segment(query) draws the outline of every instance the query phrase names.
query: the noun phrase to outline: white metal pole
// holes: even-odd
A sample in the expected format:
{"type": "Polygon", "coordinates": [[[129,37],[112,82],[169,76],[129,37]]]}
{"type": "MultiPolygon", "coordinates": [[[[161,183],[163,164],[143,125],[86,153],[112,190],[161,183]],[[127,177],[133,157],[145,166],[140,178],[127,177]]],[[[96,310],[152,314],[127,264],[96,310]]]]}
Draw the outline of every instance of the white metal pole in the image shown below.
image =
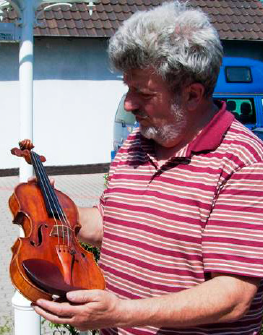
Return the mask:
{"type": "MultiPolygon", "coordinates": [[[[29,139],[33,142],[33,25],[35,14],[33,0],[27,0],[23,1],[22,16],[22,30],[19,54],[19,70],[20,92],[20,140],[29,139]]],[[[20,182],[27,181],[28,177],[32,176],[33,172],[32,166],[28,164],[23,160],[21,158],[20,163],[20,182]]]]}
{"type": "Polygon", "coordinates": [[[40,335],[41,332],[40,327],[40,318],[34,311],[31,306],[31,303],[26,299],[17,291],[16,291],[14,297],[13,295],[12,303],[14,310],[14,334],[17,335],[40,335]]]}
{"type": "MultiPolygon", "coordinates": [[[[20,140],[27,139],[33,140],[33,25],[35,12],[33,0],[23,1],[23,8],[21,8],[22,16],[22,30],[19,54],[19,70],[20,92],[20,140]]],[[[14,308],[14,321],[15,335],[40,335],[41,329],[40,317],[36,314],[31,306],[31,302],[26,299],[18,292],[16,292],[12,299],[12,304],[14,308]]],[[[20,182],[26,181],[33,173],[33,167],[20,159],[20,182]]],[[[22,229],[20,229],[20,236],[24,235],[22,229]]]]}

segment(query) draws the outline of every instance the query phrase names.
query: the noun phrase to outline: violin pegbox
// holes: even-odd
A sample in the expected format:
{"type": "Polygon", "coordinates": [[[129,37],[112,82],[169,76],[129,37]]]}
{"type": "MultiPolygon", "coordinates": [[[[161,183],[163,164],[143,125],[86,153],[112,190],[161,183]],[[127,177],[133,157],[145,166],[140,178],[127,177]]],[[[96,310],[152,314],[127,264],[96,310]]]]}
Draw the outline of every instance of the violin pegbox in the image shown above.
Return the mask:
{"type": "MultiPolygon", "coordinates": [[[[19,142],[19,148],[15,148],[11,149],[11,153],[16,156],[19,157],[23,157],[26,161],[28,164],[32,164],[31,155],[31,151],[34,147],[33,143],[29,139],[25,139],[25,140],[19,142]]],[[[46,160],[44,156],[39,156],[41,162],[45,162],[46,160]]]]}

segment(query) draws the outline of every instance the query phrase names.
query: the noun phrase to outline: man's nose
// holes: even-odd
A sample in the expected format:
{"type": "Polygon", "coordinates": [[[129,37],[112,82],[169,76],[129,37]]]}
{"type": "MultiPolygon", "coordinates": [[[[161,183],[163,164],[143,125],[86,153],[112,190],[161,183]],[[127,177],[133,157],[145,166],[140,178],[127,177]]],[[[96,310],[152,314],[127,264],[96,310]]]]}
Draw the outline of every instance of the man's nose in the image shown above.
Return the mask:
{"type": "Polygon", "coordinates": [[[135,98],[131,93],[127,93],[127,94],[124,101],[124,107],[126,111],[131,112],[135,110],[138,110],[139,108],[139,104],[137,100],[135,98]]]}

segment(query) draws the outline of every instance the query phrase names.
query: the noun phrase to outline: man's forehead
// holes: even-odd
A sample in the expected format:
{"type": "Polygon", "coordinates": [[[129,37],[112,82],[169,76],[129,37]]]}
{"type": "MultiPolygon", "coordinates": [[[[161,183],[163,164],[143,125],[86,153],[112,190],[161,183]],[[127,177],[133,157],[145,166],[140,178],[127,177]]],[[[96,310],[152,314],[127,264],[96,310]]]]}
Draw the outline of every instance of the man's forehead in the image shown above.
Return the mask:
{"type": "Polygon", "coordinates": [[[134,69],[128,70],[124,72],[124,76],[130,80],[131,80],[135,78],[143,78],[152,76],[156,73],[155,72],[152,68],[148,68],[146,69],[134,69]]]}
{"type": "Polygon", "coordinates": [[[124,72],[123,77],[124,82],[147,82],[152,79],[153,79],[158,76],[153,70],[154,69],[134,69],[124,72]]]}

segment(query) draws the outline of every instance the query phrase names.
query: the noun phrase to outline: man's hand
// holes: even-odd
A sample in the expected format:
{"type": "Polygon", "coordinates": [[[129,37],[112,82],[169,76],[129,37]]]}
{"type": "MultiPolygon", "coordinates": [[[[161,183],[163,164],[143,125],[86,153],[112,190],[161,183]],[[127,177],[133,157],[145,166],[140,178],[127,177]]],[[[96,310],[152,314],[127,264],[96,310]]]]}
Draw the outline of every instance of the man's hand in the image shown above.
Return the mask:
{"type": "Polygon", "coordinates": [[[74,291],[67,293],[68,302],[59,303],[57,302],[39,299],[33,307],[37,313],[46,319],[54,323],[63,324],[69,324],[82,331],[92,329],[97,329],[114,326],[118,323],[122,309],[122,303],[125,300],[118,299],[114,294],[101,290],[85,290],[81,291],[74,291]]]}
{"type": "Polygon", "coordinates": [[[253,278],[222,274],[213,274],[212,279],[205,282],[192,288],[175,293],[171,293],[161,296],[142,299],[126,300],[117,298],[114,294],[102,290],[76,291],[68,293],[67,296],[69,302],[61,303],[42,300],[38,300],[35,307],[36,312],[45,318],[55,323],[70,324],[81,330],[118,327],[123,328],[145,326],[164,327],[170,327],[179,329],[193,327],[198,325],[231,322],[236,321],[246,314],[257,291],[260,282],[260,278],[253,278]]]}
{"type": "MultiPolygon", "coordinates": [[[[33,176],[31,177],[29,177],[27,181],[29,182],[27,183],[37,183],[37,178],[33,176]]],[[[50,183],[53,188],[54,188],[55,183],[55,179],[51,178],[49,178],[50,183]]]]}

